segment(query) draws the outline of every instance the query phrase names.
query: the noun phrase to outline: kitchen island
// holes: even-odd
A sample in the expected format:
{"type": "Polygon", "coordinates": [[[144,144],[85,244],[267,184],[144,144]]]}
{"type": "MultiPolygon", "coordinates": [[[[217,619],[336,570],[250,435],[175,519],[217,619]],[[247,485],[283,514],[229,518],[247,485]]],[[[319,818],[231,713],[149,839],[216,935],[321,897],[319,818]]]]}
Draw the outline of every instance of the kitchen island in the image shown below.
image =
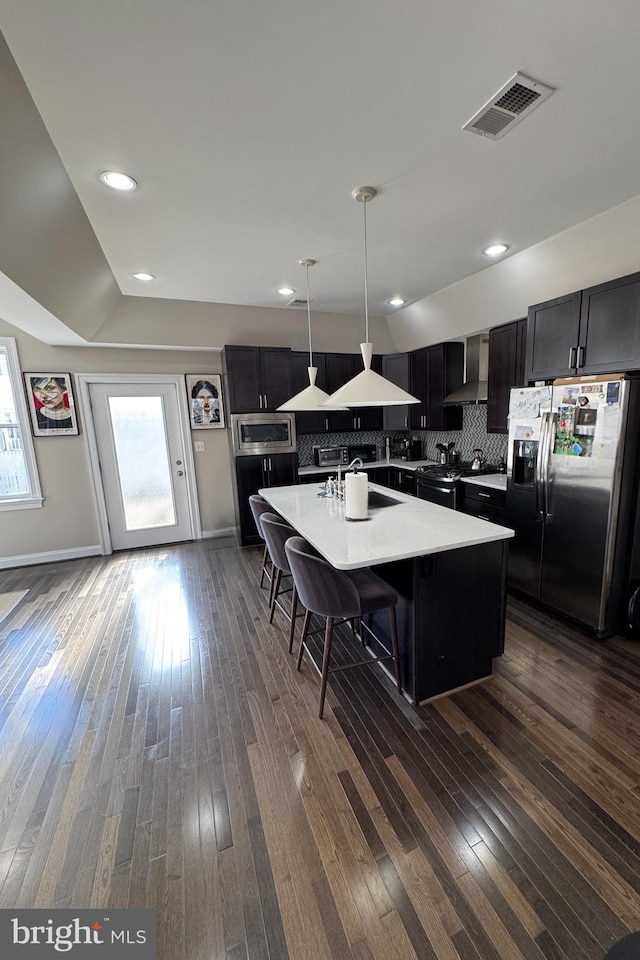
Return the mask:
{"type": "MultiPolygon", "coordinates": [[[[370,566],[399,593],[398,616],[401,668],[404,690],[415,704],[491,675],[492,658],[503,653],[506,603],[506,569],[508,541],[515,534],[511,530],[369,482],[370,504],[368,521],[346,522],[343,501],[320,496],[317,486],[309,484],[261,489],[259,494],[327,560],[338,569],[347,570],[370,566]]],[[[371,617],[373,629],[388,641],[388,625],[384,614],[371,617]]]]}

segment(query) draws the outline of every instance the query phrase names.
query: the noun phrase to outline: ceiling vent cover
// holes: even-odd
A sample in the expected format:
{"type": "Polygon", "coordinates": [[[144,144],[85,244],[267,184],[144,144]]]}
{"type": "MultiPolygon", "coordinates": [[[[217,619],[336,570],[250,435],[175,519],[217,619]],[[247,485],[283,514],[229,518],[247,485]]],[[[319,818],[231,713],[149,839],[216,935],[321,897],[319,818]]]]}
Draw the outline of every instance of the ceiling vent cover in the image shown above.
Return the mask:
{"type": "Polygon", "coordinates": [[[307,304],[313,302],[312,299],[308,301],[303,298],[293,298],[287,302],[287,307],[298,307],[307,306],[307,304]]]}
{"type": "Polygon", "coordinates": [[[496,140],[503,136],[514,126],[554,92],[554,88],[540,82],[520,73],[517,73],[461,128],[489,139],[496,140]]]}

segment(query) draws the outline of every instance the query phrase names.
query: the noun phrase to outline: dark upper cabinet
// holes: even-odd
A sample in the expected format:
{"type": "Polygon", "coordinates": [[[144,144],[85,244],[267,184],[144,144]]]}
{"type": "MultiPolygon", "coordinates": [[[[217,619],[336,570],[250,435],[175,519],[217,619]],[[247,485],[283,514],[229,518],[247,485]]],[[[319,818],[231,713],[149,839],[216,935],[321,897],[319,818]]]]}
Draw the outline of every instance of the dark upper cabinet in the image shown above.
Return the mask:
{"type": "Polygon", "coordinates": [[[524,384],[527,323],[526,317],[489,330],[489,361],[487,417],[487,433],[507,434],[508,430],[507,419],[511,387],[524,384]]]}
{"type": "MultiPolygon", "coordinates": [[[[381,430],[383,427],[383,415],[385,407],[365,407],[355,408],[351,411],[353,416],[354,424],[353,429],[373,431],[381,430]]],[[[383,360],[382,355],[377,355],[373,354],[371,364],[371,369],[375,372],[382,375],[382,370],[383,360]]],[[[361,355],[356,355],[354,362],[354,374],[359,373],[364,367],[363,361],[361,355]]]]}
{"type": "MultiPolygon", "coordinates": [[[[385,378],[410,393],[409,374],[409,353],[399,353],[397,354],[385,355],[382,359],[382,373],[385,378]]],[[[409,405],[383,407],[383,426],[385,430],[401,430],[409,427],[409,405]]]]}
{"type": "Polygon", "coordinates": [[[571,376],[576,372],[580,318],[580,311],[582,295],[580,291],[535,305],[530,307],[528,313],[525,382],[549,379],[562,376],[571,376]]]}
{"type": "Polygon", "coordinates": [[[416,429],[426,429],[428,391],[427,380],[427,348],[422,348],[409,353],[409,392],[420,400],[419,404],[410,404],[408,408],[409,428],[416,429]]]}
{"type": "Polygon", "coordinates": [[[458,430],[462,428],[462,406],[444,406],[442,402],[447,395],[462,386],[464,381],[464,343],[446,342],[411,352],[409,356],[409,370],[410,392],[419,399],[421,403],[409,405],[409,426],[413,429],[427,429],[436,431],[449,430],[458,430]]]}
{"type": "Polygon", "coordinates": [[[620,278],[529,308],[528,323],[526,369],[526,381],[576,375],[594,375],[640,369],[640,273],[620,278]]]}
{"type": "Polygon", "coordinates": [[[462,387],[464,380],[464,344],[457,342],[446,342],[427,348],[427,405],[426,428],[433,431],[462,430],[463,413],[461,405],[444,406],[442,402],[448,394],[462,387]]]}
{"type": "Polygon", "coordinates": [[[633,274],[582,291],[577,363],[578,375],[622,372],[640,368],[640,274],[633,274]]]}
{"type": "Polygon", "coordinates": [[[248,498],[262,488],[294,484],[298,482],[298,461],[297,454],[278,454],[276,455],[235,457],[235,464],[237,491],[237,505],[241,544],[245,546],[261,542],[261,538],[257,532],[248,498]]]}
{"type": "Polygon", "coordinates": [[[246,346],[242,345],[226,345],[223,352],[223,363],[226,376],[227,402],[230,413],[242,413],[266,411],[273,411],[292,396],[292,377],[291,350],[287,348],[246,346]]]}
{"type": "MultiPolygon", "coordinates": [[[[326,390],[329,396],[350,380],[355,375],[355,362],[356,358],[354,354],[325,353],[326,369],[326,390]]],[[[334,432],[341,432],[353,430],[353,416],[350,410],[343,411],[332,411],[329,415],[329,431],[334,432]]]]}
{"type": "MultiPolygon", "coordinates": [[[[297,434],[316,434],[328,431],[330,411],[304,411],[295,413],[297,434]]],[[[296,395],[309,386],[308,368],[309,364],[309,352],[292,351],[291,357],[292,365],[292,396],[296,395]]],[[[326,392],[326,372],[325,353],[313,353],[313,364],[317,369],[316,386],[326,392]]]]}

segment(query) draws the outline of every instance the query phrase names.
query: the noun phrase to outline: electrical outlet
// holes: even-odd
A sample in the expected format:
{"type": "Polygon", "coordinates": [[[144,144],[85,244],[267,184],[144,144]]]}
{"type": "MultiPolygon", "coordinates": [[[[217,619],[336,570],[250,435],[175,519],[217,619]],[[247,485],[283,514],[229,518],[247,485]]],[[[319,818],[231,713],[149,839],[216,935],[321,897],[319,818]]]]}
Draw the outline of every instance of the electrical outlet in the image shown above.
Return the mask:
{"type": "Polygon", "coordinates": [[[197,452],[204,452],[205,450],[205,442],[203,441],[195,441],[194,444],[194,451],[197,452]]]}

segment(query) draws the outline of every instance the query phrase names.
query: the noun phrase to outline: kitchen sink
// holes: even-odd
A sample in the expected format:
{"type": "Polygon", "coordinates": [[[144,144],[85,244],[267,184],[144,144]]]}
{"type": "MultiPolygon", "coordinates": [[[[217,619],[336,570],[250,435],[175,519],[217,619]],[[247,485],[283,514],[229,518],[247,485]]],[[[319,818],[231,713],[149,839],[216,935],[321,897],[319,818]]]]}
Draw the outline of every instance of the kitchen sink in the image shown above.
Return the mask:
{"type": "Polygon", "coordinates": [[[378,508],[394,506],[402,502],[376,491],[369,490],[368,497],[368,504],[369,508],[378,508]]]}

